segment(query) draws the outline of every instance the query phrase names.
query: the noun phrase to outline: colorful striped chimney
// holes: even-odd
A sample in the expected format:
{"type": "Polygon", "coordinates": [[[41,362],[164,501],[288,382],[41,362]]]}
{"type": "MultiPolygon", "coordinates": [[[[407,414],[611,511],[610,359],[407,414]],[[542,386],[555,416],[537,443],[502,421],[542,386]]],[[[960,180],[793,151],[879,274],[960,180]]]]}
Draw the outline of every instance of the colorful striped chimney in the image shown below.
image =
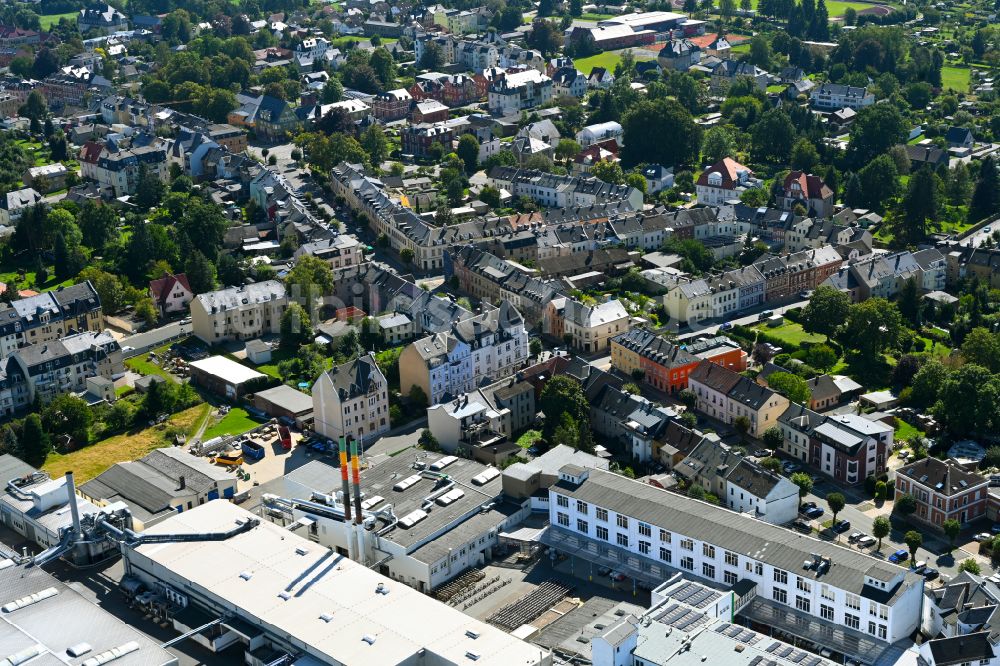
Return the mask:
{"type": "Polygon", "coordinates": [[[357,443],[355,439],[349,436],[350,450],[352,458],[352,468],[354,489],[355,501],[355,523],[359,526],[362,522],[362,516],[361,497],[359,471],[359,465],[357,443]]]}
{"type": "Polygon", "coordinates": [[[350,524],[351,520],[350,492],[348,474],[348,452],[344,437],[340,437],[339,444],[340,467],[342,480],[343,494],[342,502],[345,514],[345,521],[350,524]]]}

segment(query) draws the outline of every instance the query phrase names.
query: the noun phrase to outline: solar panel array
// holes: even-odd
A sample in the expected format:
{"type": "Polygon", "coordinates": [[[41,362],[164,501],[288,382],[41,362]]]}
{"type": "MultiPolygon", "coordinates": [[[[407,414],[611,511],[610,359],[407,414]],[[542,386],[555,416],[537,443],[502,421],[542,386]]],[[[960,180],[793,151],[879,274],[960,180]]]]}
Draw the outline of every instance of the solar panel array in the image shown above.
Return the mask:
{"type": "Polygon", "coordinates": [[[741,643],[751,646],[762,640],[763,635],[741,626],[727,623],[723,623],[715,627],[715,631],[741,643]]]}
{"type": "Polygon", "coordinates": [[[789,662],[806,666],[818,666],[823,663],[823,659],[815,655],[780,642],[776,642],[767,648],[768,652],[789,662]]]}
{"type": "Polygon", "coordinates": [[[693,607],[701,609],[705,607],[720,595],[719,593],[698,584],[688,582],[680,588],[670,593],[670,597],[693,607]]]}
{"type": "Polygon", "coordinates": [[[749,664],[749,666],[781,666],[776,662],[758,655],[753,658],[749,664]]]}
{"type": "Polygon", "coordinates": [[[682,631],[688,631],[707,621],[706,617],[702,614],[697,612],[686,606],[678,604],[672,604],[656,619],[662,623],[682,631]]]}

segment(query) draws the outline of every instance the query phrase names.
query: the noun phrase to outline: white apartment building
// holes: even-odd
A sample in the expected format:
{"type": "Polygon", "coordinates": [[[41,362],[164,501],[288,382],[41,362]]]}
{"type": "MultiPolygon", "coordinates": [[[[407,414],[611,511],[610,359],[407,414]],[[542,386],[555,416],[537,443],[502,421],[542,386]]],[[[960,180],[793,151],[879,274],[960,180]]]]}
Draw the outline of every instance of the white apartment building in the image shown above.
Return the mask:
{"type": "Polygon", "coordinates": [[[341,437],[352,436],[363,442],[370,442],[391,428],[388,397],[388,384],[384,375],[378,367],[373,356],[369,354],[343,365],[334,367],[320,375],[313,386],[312,397],[316,432],[334,441],[341,437]]]}
{"type": "Polygon", "coordinates": [[[707,360],[703,360],[688,374],[688,387],[697,397],[696,410],[729,424],[733,424],[741,417],[746,417],[750,424],[748,434],[759,439],[769,427],[778,425],[779,418],[788,409],[790,402],[786,397],[747,378],[734,371],[707,360]]]}
{"type": "Polygon", "coordinates": [[[490,113],[496,116],[506,116],[519,114],[523,110],[527,110],[543,105],[553,98],[553,82],[549,77],[533,69],[506,74],[503,78],[493,83],[488,94],[488,105],[490,113]]]}
{"type": "Polygon", "coordinates": [[[810,93],[810,100],[813,107],[822,110],[835,111],[845,108],[850,108],[856,111],[875,103],[875,96],[864,87],[860,87],[831,83],[822,83],[810,93]]]}
{"type": "Polygon", "coordinates": [[[514,197],[527,196],[542,206],[556,208],[588,207],[599,204],[623,202],[632,210],[641,210],[643,205],[643,194],[635,188],[625,185],[610,184],[593,177],[559,175],[533,170],[499,166],[491,169],[488,175],[488,182],[493,187],[507,191],[514,197]]]}
{"type": "Polygon", "coordinates": [[[676,571],[727,589],[740,584],[743,597],[756,593],[740,613],[757,622],[870,662],[896,641],[905,639],[920,626],[923,579],[906,569],[833,544],[614,474],[567,465],[560,470],[560,481],[549,488],[549,527],[542,540],[556,549],[603,566],[609,566],[641,582],[658,584],[676,571]]]}
{"type": "Polygon", "coordinates": [[[89,144],[83,147],[80,160],[82,177],[97,182],[100,187],[112,189],[116,197],[134,194],[139,180],[140,172],[143,167],[163,183],[168,182],[169,172],[166,148],[156,145],[141,146],[129,149],[112,150],[108,147],[96,149],[89,144]]]}
{"type": "Polygon", "coordinates": [[[616,299],[592,306],[586,305],[569,297],[553,300],[552,305],[558,307],[560,301],[564,301],[563,318],[563,327],[564,339],[568,339],[573,347],[586,353],[599,351],[610,348],[610,339],[630,329],[630,317],[621,302],[616,299]]]}
{"type": "Polygon", "coordinates": [[[86,282],[15,300],[9,304],[0,304],[0,358],[5,358],[22,346],[51,341],[84,331],[99,331],[104,329],[104,317],[99,297],[91,282],[86,282]]]}
{"type": "Polygon", "coordinates": [[[26,210],[43,202],[43,196],[30,186],[23,189],[12,191],[0,196],[0,225],[7,227],[15,227],[26,210]]]}
{"type": "Polygon", "coordinates": [[[288,299],[283,282],[270,280],[263,282],[219,290],[198,295],[190,302],[193,334],[208,344],[231,340],[251,340],[266,334],[276,334],[280,332],[280,320],[288,304],[288,299]]]}
{"type": "Polygon", "coordinates": [[[436,334],[411,343],[400,355],[399,363],[402,393],[407,395],[413,386],[421,387],[431,405],[439,403],[448,396],[457,396],[471,391],[488,379],[499,379],[513,374],[528,357],[528,336],[522,316],[509,302],[503,301],[500,306],[475,317],[455,322],[451,331],[436,334]]]}

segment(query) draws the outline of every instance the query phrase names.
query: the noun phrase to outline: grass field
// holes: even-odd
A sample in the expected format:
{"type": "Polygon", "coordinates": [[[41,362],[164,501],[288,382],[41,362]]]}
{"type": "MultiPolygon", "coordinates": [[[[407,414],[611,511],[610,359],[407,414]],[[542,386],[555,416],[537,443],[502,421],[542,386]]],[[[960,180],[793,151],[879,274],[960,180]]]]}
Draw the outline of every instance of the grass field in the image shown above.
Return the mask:
{"type": "MultiPolygon", "coordinates": [[[[603,67],[612,73],[615,67],[621,60],[620,53],[609,51],[585,58],[575,60],[575,64],[577,69],[587,75],[596,67],[603,67]]],[[[636,58],[637,61],[644,61],[649,60],[649,58],[636,58]]]]}
{"type": "Polygon", "coordinates": [[[822,335],[809,333],[805,332],[800,324],[785,320],[787,322],[780,326],[772,328],[762,324],[755,327],[754,328],[777,338],[791,345],[798,346],[805,342],[813,343],[826,342],[826,337],[822,335]]]}
{"type": "Polygon", "coordinates": [[[53,479],[73,470],[77,484],[94,478],[116,462],[136,460],[154,449],[165,447],[173,443],[167,439],[167,432],[175,430],[181,430],[190,436],[211,407],[207,404],[201,404],[171,416],[166,423],[134,432],[114,436],[68,454],[62,455],[53,453],[48,456],[43,468],[53,479]]]}
{"type": "Polygon", "coordinates": [[[39,16],[41,29],[46,31],[59,22],[63,17],[74,21],[78,12],[68,12],[66,13],[45,15],[39,16]]]}
{"type": "Polygon", "coordinates": [[[147,360],[144,354],[126,360],[125,365],[130,369],[143,375],[157,375],[169,381],[176,381],[170,374],[157,365],[147,360]]]}
{"type": "Polygon", "coordinates": [[[615,16],[610,14],[590,13],[583,13],[579,18],[586,21],[600,21],[610,19],[615,16]]]}
{"type": "Polygon", "coordinates": [[[246,411],[240,408],[233,408],[217,423],[207,428],[202,436],[202,440],[206,441],[218,436],[241,434],[259,425],[259,422],[249,417],[246,411]]]}
{"type": "MultiPolygon", "coordinates": [[[[859,2],[848,0],[828,0],[826,4],[828,15],[831,18],[843,16],[847,8],[851,7],[858,11],[872,7],[872,3],[859,2]]],[[[758,0],[751,0],[752,8],[756,9],[758,5],[758,0]]]]}
{"type": "Polygon", "coordinates": [[[970,84],[971,72],[970,68],[947,66],[942,68],[942,88],[946,90],[951,89],[957,92],[963,93],[968,92],[970,84]]]}
{"type": "Polygon", "coordinates": [[[897,418],[897,426],[895,430],[894,437],[896,441],[906,440],[911,442],[914,438],[926,436],[924,432],[919,430],[914,426],[903,420],[897,418]]]}
{"type": "Polygon", "coordinates": [[[516,443],[522,448],[526,449],[531,447],[536,441],[542,437],[542,433],[537,430],[528,430],[519,437],[516,443]]]}

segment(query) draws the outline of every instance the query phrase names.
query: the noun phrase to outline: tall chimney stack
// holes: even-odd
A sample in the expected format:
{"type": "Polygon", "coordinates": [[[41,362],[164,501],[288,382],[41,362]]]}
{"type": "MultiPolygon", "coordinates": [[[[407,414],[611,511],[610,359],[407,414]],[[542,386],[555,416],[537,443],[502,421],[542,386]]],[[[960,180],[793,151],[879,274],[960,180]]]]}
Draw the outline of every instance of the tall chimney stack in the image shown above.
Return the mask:
{"type": "Polygon", "coordinates": [[[355,502],[355,524],[362,525],[362,518],[361,495],[360,486],[358,453],[356,440],[349,436],[350,448],[352,458],[352,467],[355,502]]]}
{"type": "Polygon", "coordinates": [[[68,502],[70,507],[72,518],[73,528],[78,538],[82,536],[82,532],[75,488],[74,476],[72,471],[67,471],[65,475],[67,495],[68,502]]]}
{"type": "Polygon", "coordinates": [[[348,455],[347,448],[344,437],[340,437],[339,446],[340,466],[342,481],[343,495],[342,502],[345,514],[345,522],[351,523],[351,516],[350,493],[348,474],[348,455]]]}

